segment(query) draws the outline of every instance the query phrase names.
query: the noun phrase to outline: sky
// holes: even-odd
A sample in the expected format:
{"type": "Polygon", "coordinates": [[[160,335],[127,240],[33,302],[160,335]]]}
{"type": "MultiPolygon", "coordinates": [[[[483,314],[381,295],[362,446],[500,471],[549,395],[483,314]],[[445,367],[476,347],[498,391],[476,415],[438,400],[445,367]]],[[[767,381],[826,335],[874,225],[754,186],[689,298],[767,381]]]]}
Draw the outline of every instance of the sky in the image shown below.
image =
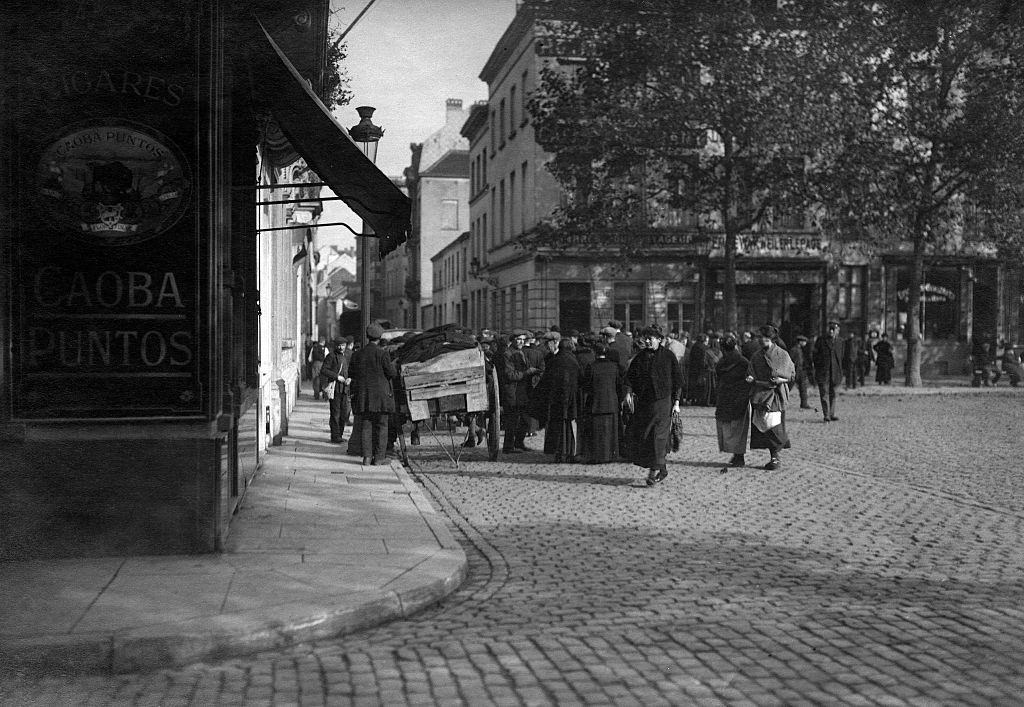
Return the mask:
{"type": "MultiPolygon", "coordinates": [[[[374,123],[384,128],[385,134],[378,148],[377,165],[389,176],[399,176],[410,161],[409,143],[422,141],[444,125],[446,98],[461,98],[465,106],[487,97],[487,87],[478,77],[490,53],[515,14],[516,0],[376,0],[346,37],[348,55],[345,64],[354,98],[349,105],[335,113],[342,125],[348,127],[358,122],[355,106],[370,105],[375,107],[374,123]]],[[[369,0],[332,0],[331,29],[348,27],[369,0]]]]}
{"type": "MultiPolygon", "coordinates": [[[[445,124],[445,101],[449,98],[462,98],[464,107],[487,98],[487,86],[478,77],[493,48],[515,14],[516,0],[376,0],[345,38],[347,57],[343,64],[350,79],[349,86],[353,94],[350,104],[334,112],[339,122],[348,129],[359,121],[355,106],[369,105],[377,108],[372,121],[386,131],[378,147],[376,164],[387,176],[401,176],[411,159],[410,143],[422,142],[445,124]]],[[[330,29],[344,31],[366,6],[369,0],[331,0],[330,29]]],[[[344,221],[359,229],[359,218],[338,201],[325,202],[321,223],[344,221]]],[[[355,237],[342,227],[319,229],[318,244],[333,244],[340,248],[353,247],[355,237]]]]}

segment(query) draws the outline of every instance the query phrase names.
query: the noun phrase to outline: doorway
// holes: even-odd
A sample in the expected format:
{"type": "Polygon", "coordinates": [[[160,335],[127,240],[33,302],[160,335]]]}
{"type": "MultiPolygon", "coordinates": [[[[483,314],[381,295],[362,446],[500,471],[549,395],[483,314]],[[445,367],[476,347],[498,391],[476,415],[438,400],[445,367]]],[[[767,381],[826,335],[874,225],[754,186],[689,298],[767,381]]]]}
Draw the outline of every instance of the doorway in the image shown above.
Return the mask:
{"type": "Polygon", "coordinates": [[[737,320],[740,331],[755,331],[767,322],[779,327],[781,337],[789,346],[798,334],[811,335],[815,332],[814,324],[816,320],[812,311],[812,299],[815,285],[793,284],[781,285],[737,285],[737,320]]]}

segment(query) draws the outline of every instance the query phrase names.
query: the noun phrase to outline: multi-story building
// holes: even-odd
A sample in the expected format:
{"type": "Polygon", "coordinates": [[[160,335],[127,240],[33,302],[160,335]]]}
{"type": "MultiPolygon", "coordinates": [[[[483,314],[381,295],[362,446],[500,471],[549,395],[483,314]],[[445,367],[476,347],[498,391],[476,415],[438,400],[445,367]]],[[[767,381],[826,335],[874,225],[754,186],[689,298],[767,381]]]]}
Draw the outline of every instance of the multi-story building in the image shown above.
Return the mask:
{"type": "Polygon", "coordinates": [[[432,291],[433,321],[443,324],[455,324],[465,327],[470,326],[469,284],[469,265],[471,242],[471,232],[465,231],[431,258],[432,266],[432,291]]]}
{"type": "Polygon", "coordinates": [[[431,260],[434,255],[462,233],[469,219],[469,180],[468,143],[459,133],[469,114],[460,99],[447,99],[445,125],[422,143],[411,145],[412,158],[410,167],[406,169],[406,182],[413,209],[413,232],[407,247],[409,263],[405,281],[404,294],[410,308],[415,308],[416,320],[411,326],[426,329],[446,322],[434,320],[431,260]]]}
{"type": "MultiPolygon", "coordinates": [[[[542,20],[551,19],[557,3],[525,0],[492,52],[479,76],[489,86],[487,106],[474,106],[461,132],[469,142],[470,180],[470,236],[466,286],[470,326],[507,330],[513,327],[545,328],[554,323],[564,329],[597,330],[612,318],[632,327],[652,322],[683,331],[719,330],[724,324],[724,237],[695,237],[693,214],[666,210],[648,227],[617,235],[643,245],[643,255],[624,265],[608,240],[581,243],[571,248],[521,247],[521,240],[559,205],[563,192],[544,166],[549,156],[537,145],[525,104],[544,64],[560,60],[546,41],[542,20]]],[[[827,319],[836,319],[856,334],[887,331],[895,339],[902,337],[910,256],[903,243],[882,251],[832,240],[801,214],[792,214],[740,236],[736,275],[738,320],[743,330],[774,321],[788,337],[817,334],[827,319]]],[[[992,249],[969,241],[967,245],[929,254],[923,300],[924,374],[959,373],[965,365],[972,336],[1018,340],[1024,332],[1021,268],[998,260],[992,249]]]]}

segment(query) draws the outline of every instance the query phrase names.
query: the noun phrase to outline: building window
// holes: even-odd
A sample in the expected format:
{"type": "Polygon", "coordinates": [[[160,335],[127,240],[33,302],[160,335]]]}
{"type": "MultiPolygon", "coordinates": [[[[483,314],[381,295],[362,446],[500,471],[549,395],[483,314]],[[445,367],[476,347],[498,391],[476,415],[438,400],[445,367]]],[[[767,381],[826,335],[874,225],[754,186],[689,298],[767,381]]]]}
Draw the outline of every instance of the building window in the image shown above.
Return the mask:
{"type": "Polygon", "coordinates": [[[500,140],[499,144],[499,148],[503,148],[505,144],[506,128],[506,101],[503,97],[500,102],[499,106],[499,136],[500,140]]]}
{"type": "Polygon", "coordinates": [[[495,115],[495,111],[491,110],[489,115],[490,123],[490,143],[491,157],[493,158],[496,152],[496,144],[495,115]]]}
{"type": "Polygon", "coordinates": [[[509,174],[509,226],[511,235],[516,235],[515,214],[515,198],[516,176],[515,169],[509,174]]]}
{"type": "Polygon", "coordinates": [[[515,85],[512,85],[510,89],[509,110],[510,110],[509,123],[509,139],[511,140],[516,135],[516,121],[515,116],[517,108],[517,89],[515,85]]]}
{"type": "Polygon", "coordinates": [[[521,103],[521,119],[520,126],[525,126],[528,121],[528,112],[526,107],[527,95],[527,87],[528,71],[523,71],[521,79],[522,94],[521,103]]]}
{"type": "Polygon", "coordinates": [[[445,230],[457,230],[459,227],[459,204],[458,200],[446,199],[442,201],[441,228],[445,230]]]}
{"type": "MultiPolygon", "coordinates": [[[[521,285],[522,311],[522,315],[520,323],[523,328],[529,326],[529,286],[527,282],[521,285]]],[[[585,331],[585,329],[581,329],[581,331],[585,331]]]]}
{"type": "Polygon", "coordinates": [[[836,309],[836,315],[841,320],[862,320],[864,313],[864,301],[866,273],[866,267],[848,267],[844,266],[839,268],[837,278],[838,283],[836,309]]]}
{"type": "MultiPolygon", "coordinates": [[[[959,336],[960,314],[960,287],[961,273],[958,267],[934,267],[926,266],[922,282],[918,318],[920,329],[927,340],[955,339],[959,336]]],[[[995,336],[996,280],[994,269],[988,278],[978,276],[974,284],[974,334],[988,338],[995,336]]],[[[908,314],[910,267],[898,267],[896,281],[897,313],[897,335],[905,337],[908,314]]],[[[980,274],[976,269],[975,276],[980,274]]]]}
{"type": "Polygon", "coordinates": [[[591,329],[591,287],[589,282],[560,282],[558,288],[559,304],[558,321],[560,329],[564,332],[568,332],[574,329],[581,331],[587,331],[591,329]]]}
{"type": "MultiPolygon", "coordinates": [[[[496,247],[498,244],[496,229],[496,225],[497,219],[492,216],[491,221],[491,228],[490,239],[492,247],[496,247]]],[[[492,214],[496,214],[497,200],[497,193],[496,188],[492,187],[491,192],[491,207],[490,211],[492,214]]]]}
{"type": "Polygon", "coordinates": [[[528,164],[525,160],[521,166],[520,191],[520,219],[521,227],[523,232],[527,232],[527,176],[528,164]]]}
{"type": "Polygon", "coordinates": [[[498,216],[499,222],[498,226],[499,238],[499,242],[504,242],[506,238],[505,222],[506,208],[506,202],[505,181],[503,178],[499,183],[499,205],[498,216]]]}
{"type": "Polygon", "coordinates": [[[646,290],[645,283],[615,283],[613,294],[613,317],[622,323],[625,330],[630,331],[636,328],[645,326],[646,316],[645,308],[646,290]]]}
{"type": "Polygon", "coordinates": [[[696,314],[696,291],[693,284],[671,285],[667,290],[667,315],[669,331],[675,330],[681,332],[694,333],[696,314]]]}

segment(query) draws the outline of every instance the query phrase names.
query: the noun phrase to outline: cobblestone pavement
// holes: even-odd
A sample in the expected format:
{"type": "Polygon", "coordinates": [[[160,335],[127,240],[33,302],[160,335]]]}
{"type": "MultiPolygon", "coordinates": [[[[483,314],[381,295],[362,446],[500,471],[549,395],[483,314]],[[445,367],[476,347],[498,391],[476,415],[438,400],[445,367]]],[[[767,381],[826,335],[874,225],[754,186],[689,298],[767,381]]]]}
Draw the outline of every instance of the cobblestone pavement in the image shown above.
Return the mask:
{"type": "MultiPolygon", "coordinates": [[[[1024,699],[1024,475],[1021,471],[1024,394],[1006,392],[989,395],[842,397],[839,422],[827,425],[811,410],[791,410],[787,419],[794,445],[776,473],[750,468],[722,473],[711,408],[684,408],[688,433],[681,450],[670,457],[670,477],[655,489],[642,486],[643,470],[623,464],[591,466],[549,464],[539,452],[522,454],[489,464],[482,449],[467,450],[458,469],[430,444],[412,449],[415,473],[464,541],[470,560],[470,580],[445,602],[411,618],[348,637],[211,665],[116,677],[8,676],[0,685],[2,704],[501,704],[853,704],[1020,704],[1024,699]]],[[[766,453],[749,453],[748,463],[762,464],[766,453]]]]}

